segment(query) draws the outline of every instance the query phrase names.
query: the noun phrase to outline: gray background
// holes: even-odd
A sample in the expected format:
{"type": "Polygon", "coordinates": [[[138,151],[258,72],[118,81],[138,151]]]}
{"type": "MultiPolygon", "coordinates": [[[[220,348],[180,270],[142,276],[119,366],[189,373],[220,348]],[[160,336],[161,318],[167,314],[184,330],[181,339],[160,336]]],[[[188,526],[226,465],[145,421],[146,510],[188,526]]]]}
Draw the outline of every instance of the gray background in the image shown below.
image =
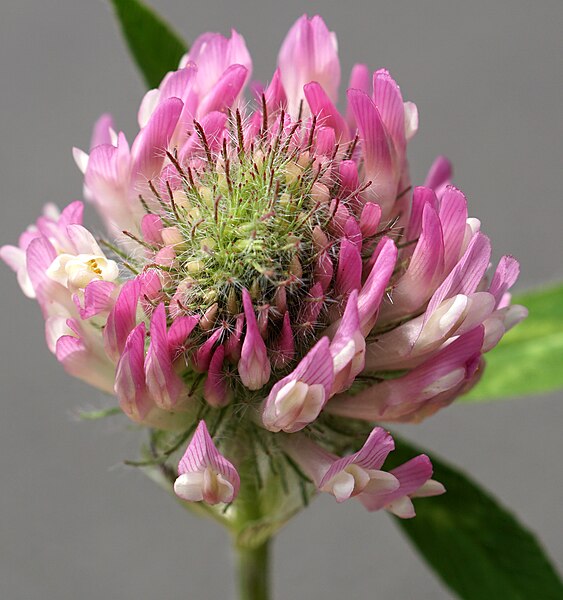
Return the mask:
{"type": "MultiPolygon", "coordinates": [[[[154,0],[154,4],[190,39],[207,29],[226,33],[233,26],[244,35],[255,60],[255,76],[266,80],[273,70],[277,49],[290,24],[303,12],[320,12],[339,37],[344,74],[358,60],[389,68],[401,84],[405,97],[418,103],[422,128],[409,150],[415,181],[420,181],[436,153],[450,155],[457,169],[456,182],[468,194],[472,214],[481,218],[498,254],[513,252],[523,265],[520,289],[563,277],[560,242],[563,141],[562,97],[563,69],[563,3],[559,0],[451,0],[325,1],[310,3],[295,0],[271,3],[255,0],[154,0]]],[[[134,458],[138,439],[121,422],[80,423],[72,416],[77,407],[100,407],[108,400],[65,374],[45,348],[39,309],[21,296],[9,269],[3,267],[1,324],[0,485],[0,596],[3,600],[212,599],[233,597],[227,537],[216,525],[192,518],[140,473],[118,466],[123,458],[134,458]]],[[[143,87],[124,49],[108,9],[101,0],[2,0],[0,7],[0,147],[1,243],[14,243],[20,231],[37,216],[44,201],[66,203],[81,196],[81,179],[69,153],[72,145],[87,147],[92,123],[102,111],[112,111],[118,125],[131,135],[143,87]]],[[[515,510],[524,522],[537,531],[559,567],[563,567],[563,470],[561,466],[563,406],[561,395],[476,406],[452,406],[421,426],[404,428],[411,437],[468,470],[515,510]]],[[[356,503],[341,506],[323,497],[281,532],[275,547],[275,595],[278,600],[361,598],[394,599],[438,599],[452,597],[427,570],[385,514],[368,514],[356,503]]]]}

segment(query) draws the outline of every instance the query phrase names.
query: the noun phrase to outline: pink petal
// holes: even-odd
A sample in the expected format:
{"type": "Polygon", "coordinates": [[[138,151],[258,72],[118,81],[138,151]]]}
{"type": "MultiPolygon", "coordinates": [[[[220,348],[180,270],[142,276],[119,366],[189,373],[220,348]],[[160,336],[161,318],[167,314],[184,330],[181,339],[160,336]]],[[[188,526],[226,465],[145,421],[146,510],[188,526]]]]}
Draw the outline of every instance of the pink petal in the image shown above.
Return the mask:
{"type": "Polygon", "coordinates": [[[328,399],[333,382],[334,376],[328,338],[323,336],[301,361],[294,371],[274,385],[263,407],[262,420],[265,427],[271,431],[278,431],[283,430],[290,433],[300,430],[316,419],[328,399]]]}
{"type": "Polygon", "coordinates": [[[361,285],[362,261],[360,253],[357,246],[344,237],[341,241],[337,271],[335,285],[336,294],[343,295],[347,294],[353,290],[359,289],[361,285]]]}
{"type": "Polygon", "coordinates": [[[393,141],[395,148],[399,154],[399,156],[403,156],[406,148],[405,129],[405,118],[403,100],[399,87],[390,75],[384,68],[375,72],[373,78],[373,97],[374,103],[378,110],[387,131],[393,141]]]}
{"type": "Polygon", "coordinates": [[[489,263],[491,255],[491,247],[489,239],[481,233],[477,233],[472,239],[463,256],[448,276],[432,296],[427,309],[427,313],[431,314],[444,299],[459,294],[469,295],[475,292],[484,275],[489,263]]]}
{"type": "Polygon", "coordinates": [[[305,85],[303,89],[306,98],[312,113],[318,117],[318,122],[321,126],[333,128],[336,136],[336,143],[342,139],[347,140],[350,138],[349,129],[345,120],[340,114],[325,91],[318,82],[314,81],[305,85]]]}
{"type": "Polygon", "coordinates": [[[358,293],[355,289],[350,295],[347,302],[346,309],[330,345],[330,350],[333,360],[333,365],[335,378],[331,394],[339,393],[349,387],[359,373],[363,370],[365,361],[365,338],[361,331],[358,309],[358,293]]]}
{"type": "Polygon", "coordinates": [[[80,305],[80,300],[76,294],[73,299],[78,308],[81,318],[85,320],[104,312],[108,311],[112,308],[113,302],[113,293],[116,288],[115,284],[111,282],[100,280],[94,280],[89,283],[84,290],[84,299],[83,306],[80,305]]]}
{"type": "Polygon", "coordinates": [[[268,381],[270,377],[271,369],[270,363],[267,356],[266,346],[260,334],[254,309],[251,298],[247,290],[243,288],[243,303],[246,322],[246,332],[241,352],[241,356],[237,368],[243,385],[251,390],[257,390],[263,387],[268,381]]]}
{"type": "Polygon", "coordinates": [[[444,156],[438,156],[432,165],[425,180],[425,186],[434,190],[437,196],[440,197],[446,188],[451,182],[453,171],[451,162],[444,156]]]}
{"type": "Polygon", "coordinates": [[[400,173],[395,167],[394,160],[389,137],[378,110],[370,98],[363,91],[350,89],[348,93],[349,102],[357,123],[362,145],[362,153],[364,161],[365,179],[371,181],[371,185],[364,194],[381,206],[384,216],[388,213],[396,198],[398,182],[400,173]]]}
{"type": "Polygon", "coordinates": [[[520,269],[518,261],[513,256],[503,256],[500,260],[490,285],[489,287],[489,291],[495,298],[497,307],[499,306],[505,294],[514,284],[518,277],[520,269]]]}
{"type": "Polygon", "coordinates": [[[143,181],[151,180],[159,174],[162,168],[168,146],[183,108],[183,103],[177,98],[169,98],[160,104],[155,110],[146,126],[140,132],[132,146],[131,151],[132,165],[131,170],[133,178],[143,181]]]}
{"type": "Polygon", "coordinates": [[[185,385],[174,369],[167,336],[166,315],[164,304],[162,303],[157,306],[152,315],[150,327],[150,343],[145,363],[145,375],[148,388],[153,399],[157,406],[166,410],[172,410],[186,393],[185,385]]]}
{"type": "Polygon", "coordinates": [[[274,346],[272,361],[274,368],[278,369],[283,368],[293,360],[295,356],[294,336],[291,325],[289,312],[285,312],[281,330],[274,346]]]}
{"type": "Polygon", "coordinates": [[[139,299],[141,288],[139,277],[129,281],[123,285],[114,306],[109,315],[103,332],[105,348],[108,355],[114,360],[118,360],[125,346],[126,341],[130,333],[136,324],[136,320],[137,306],[139,299]]]}
{"type": "Polygon", "coordinates": [[[200,422],[178,466],[178,472],[179,476],[174,486],[176,494],[187,500],[202,500],[210,504],[215,504],[220,502],[231,503],[236,497],[240,487],[240,478],[233,464],[219,453],[208,431],[204,421],[200,422]],[[207,486],[205,479],[201,480],[199,495],[193,495],[193,489],[187,496],[181,492],[187,491],[181,476],[196,473],[203,473],[209,469],[213,477],[221,476],[222,489],[217,490],[216,486],[207,486]]]}
{"type": "Polygon", "coordinates": [[[223,369],[223,364],[225,353],[225,349],[223,345],[219,345],[216,349],[211,359],[204,387],[204,396],[206,400],[211,406],[219,408],[227,405],[232,400],[232,393],[228,385],[226,375],[223,369]]]}
{"type": "Polygon", "coordinates": [[[144,366],[145,352],[145,340],[146,332],[144,323],[141,323],[133,329],[127,338],[117,368],[115,380],[115,392],[118,398],[123,412],[133,420],[137,422],[142,422],[146,415],[155,405],[151,398],[146,385],[144,366]]]}
{"type": "Polygon", "coordinates": [[[223,111],[233,106],[243,87],[249,75],[248,71],[243,65],[231,65],[222,75],[217,82],[203,99],[197,110],[197,117],[201,118],[210,112],[223,111]]]}
{"type": "Polygon", "coordinates": [[[397,256],[397,249],[391,238],[383,238],[380,242],[376,250],[377,256],[370,273],[359,294],[358,301],[358,308],[360,319],[361,332],[366,336],[372,328],[377,317],[377,313],[387,285],[395,267],[397,256]]]}
{"type": "Polygon", "coordinates": [[[441,199],[440,204],[439,216],[442,226],[444,241],[444,251],[445,267],[446,273],[450,271],[459,259],[463,241],[465,236],[467,216],[467,202],[463,193],[452,186],[448,186],[445,191],[441,199]]]}
{"type": "Polygon", "coordinates": [[[303,88],[306,84],[312,81],[318,82],[323,88],[332,102],[336,102],[338,88],[340,81],[340,66],[337,51],[337,46],[335,34],[329,31],[321,17],[315,16],[311,19],[304,15],[292,26],[283,43],[278,56],[278,62],[282,83],[287,95],[289,114],[295,117],[299,110],[300,101],[304,99],[303,88]]]}

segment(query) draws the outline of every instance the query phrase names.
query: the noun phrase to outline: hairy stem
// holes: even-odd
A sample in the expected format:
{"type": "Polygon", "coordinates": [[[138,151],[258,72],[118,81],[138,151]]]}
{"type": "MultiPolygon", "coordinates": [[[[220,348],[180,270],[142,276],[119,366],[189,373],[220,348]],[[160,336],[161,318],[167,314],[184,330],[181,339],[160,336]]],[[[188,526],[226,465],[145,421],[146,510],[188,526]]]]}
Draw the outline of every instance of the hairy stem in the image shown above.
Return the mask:
{"type": "Polygon", "coordinates": [[[270,576],[269,578],[270,540],[255,548],[236,547],[237,559],[237,571],[239,600],[269,600],[270,596],[270,576]]]}

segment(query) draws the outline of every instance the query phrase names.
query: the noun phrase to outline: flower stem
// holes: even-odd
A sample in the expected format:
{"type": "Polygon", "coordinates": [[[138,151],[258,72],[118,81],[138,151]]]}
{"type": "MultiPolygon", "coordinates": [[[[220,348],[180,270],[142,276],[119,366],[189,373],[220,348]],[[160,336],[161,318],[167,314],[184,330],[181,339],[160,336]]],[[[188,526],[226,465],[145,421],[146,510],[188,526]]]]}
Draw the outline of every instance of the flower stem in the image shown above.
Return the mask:
{"type": "Polygon", "coordinates": [[[269,574],[270,542],[269,540],[256,548],[236,547],[237,557],[238,562],[237,567],[239,596],[239,600],[269,600],[270,596],[270,579],[269,574]]]}

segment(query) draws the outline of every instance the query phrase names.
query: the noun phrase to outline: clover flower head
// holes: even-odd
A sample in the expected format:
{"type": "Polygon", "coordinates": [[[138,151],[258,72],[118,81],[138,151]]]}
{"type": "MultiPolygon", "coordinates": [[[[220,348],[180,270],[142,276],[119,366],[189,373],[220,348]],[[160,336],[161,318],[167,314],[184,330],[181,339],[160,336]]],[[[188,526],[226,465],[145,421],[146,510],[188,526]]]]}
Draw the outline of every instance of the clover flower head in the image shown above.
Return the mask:
{"type": "Polygon", "coordinates": [[[451,166],[443,156],[435,160],[424,185],[412,188],[405,151],[418,126],[416,105],[404,101],[400,88],[385,69],[371,73],[364,64],[353,67],[343,113],[337,107],[340,70],[335,36],[319,17],[301,17],[282,44],[277,67],[268,86],[253,84],[254,100],[248,103],[243,94],[251,75],[252,61],[241,36],[201,35],[175,71],[144,97],[138,114],[140,131],[131,145],[106,114],[96,124],[89,154],[75,149],[75,159],[85,175],[85,194],[107,224],[108,238],[98,243],[82,225],[82,205],[75,202],[59,213],[51,207],[20,239],[19,247],[3,246],[0,256],[16,271],[24,294],[36,298],[45,315],[48,346],[71,374],[117,396],[122,410],[134,421],[160,431],[177,431],[189,443],[173,489],[184,500],[226,505],[235,512],[237,495],[252,480],[283,479],[284,469],[315,490],[332,494],[339,502],[355,497],[369,510],[387,509],[404,518],[415,516],[411,497],[443,493],[443,487],[432,479],[432,464],[424,454],[388,472],[382,466],[394,446],[391,435],[375,423],[421,421],[475,385],[485,367],[483,357],[525,314],[525,308],[511,305],[508,291],[518,276],[518,262],[506,255],[490,277],[491,246],[478,221],[468,216],[466,197],[451,184],[451,166]]]}

